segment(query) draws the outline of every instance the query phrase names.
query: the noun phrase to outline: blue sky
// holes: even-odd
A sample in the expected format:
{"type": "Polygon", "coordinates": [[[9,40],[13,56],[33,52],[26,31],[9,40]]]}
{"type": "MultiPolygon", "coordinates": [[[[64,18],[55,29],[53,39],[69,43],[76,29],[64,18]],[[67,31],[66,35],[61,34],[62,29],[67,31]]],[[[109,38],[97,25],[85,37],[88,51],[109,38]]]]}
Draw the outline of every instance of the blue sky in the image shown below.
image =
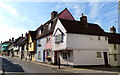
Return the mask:
{"type": "Polygon", "coordinates": [[[118,3],[116,2],[0,2],[0,41],[6,41],[13,37],[16,39],[17,38],[23,33],[24,34],[30,30],[36,30],[40,25],[45,23],[46,21],[50,19],[50,16],[52,11],[56,11],[60,12],[66,8],[68,8],[68,9],[76,20],[79,20],[80,16],[81,18],[81,13],[84,13],[88,18],[88,22],[90,23],[94,23],[98,24],[107,32],[109,32],[109,28],[114,25],[118,30],[118,3]]]}

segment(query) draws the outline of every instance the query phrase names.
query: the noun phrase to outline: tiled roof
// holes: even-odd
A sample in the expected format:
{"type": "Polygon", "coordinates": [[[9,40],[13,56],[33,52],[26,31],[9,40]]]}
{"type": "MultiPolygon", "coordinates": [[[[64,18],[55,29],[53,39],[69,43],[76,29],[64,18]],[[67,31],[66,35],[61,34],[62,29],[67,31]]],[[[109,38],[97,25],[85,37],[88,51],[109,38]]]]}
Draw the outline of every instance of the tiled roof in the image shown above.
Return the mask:
{"type": "Polygon", "coordinates": [[[105,34],[104,30],[98,25],[97,24],[87,23],[87,26],[85,25],[80,21],[74,21],[70,20],[60,19],[60,20],[62,24],[65,28],[67,31],[67,33],[72,33],[79,34],[83,34],[96,35],[104,36],[105,34]]]}
{"type": "Polygon", "coordinates": [[[106,33],[106,34],[108,37],[108,42],[111,44],[120,44],[120,34],[116,33],[106,33]]]}
{"type": "Polygon", "coordinates": [[[32,41],[36,40],[36,36],[37,32],[35,31],[29,31],[29,33],[32,39],[32,41]]]}

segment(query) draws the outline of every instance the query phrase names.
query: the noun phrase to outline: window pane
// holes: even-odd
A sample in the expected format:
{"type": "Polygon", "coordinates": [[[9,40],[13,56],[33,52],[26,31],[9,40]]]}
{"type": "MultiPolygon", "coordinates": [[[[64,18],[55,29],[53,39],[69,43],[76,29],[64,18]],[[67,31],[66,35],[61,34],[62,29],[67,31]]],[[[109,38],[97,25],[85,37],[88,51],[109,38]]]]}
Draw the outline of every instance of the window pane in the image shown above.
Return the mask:
{"type": "Polygon", "coordinates": [[[101,52],[97,52],[97,58],[101,58],[101,52]]]}

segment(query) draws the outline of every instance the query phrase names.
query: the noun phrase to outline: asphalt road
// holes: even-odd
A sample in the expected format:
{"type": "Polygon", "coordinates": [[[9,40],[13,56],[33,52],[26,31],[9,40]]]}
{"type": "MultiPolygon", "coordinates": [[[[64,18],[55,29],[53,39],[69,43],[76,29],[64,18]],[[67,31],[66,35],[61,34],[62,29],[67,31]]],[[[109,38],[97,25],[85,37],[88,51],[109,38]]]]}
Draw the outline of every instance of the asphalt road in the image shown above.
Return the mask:
{"type": "Polygon", "coordinates": [[[118,75],[116,74],[112,74],[108,73],[110,74],[105,73],[103,74],[98,72],[92,73],[88,73],[88,71],[86,71],[79,73],[72,73],[72,71],[66,71],[60,70],[56,68],[53,68],[45,66],[38,64],[37,64],[30,62],[21,60],[16,58],[6,57],[2,57],[2,62],[4,74],[2,75],[102,75],[100,74],[105,75],[118,75]]]}

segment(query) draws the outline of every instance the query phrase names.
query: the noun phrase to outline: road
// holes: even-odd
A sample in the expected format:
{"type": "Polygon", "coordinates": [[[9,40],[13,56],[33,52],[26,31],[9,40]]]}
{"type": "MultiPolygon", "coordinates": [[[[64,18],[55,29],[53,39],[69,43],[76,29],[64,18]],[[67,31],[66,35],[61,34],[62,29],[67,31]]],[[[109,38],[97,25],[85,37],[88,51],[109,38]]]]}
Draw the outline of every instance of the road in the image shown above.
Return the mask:
{"type": "Polygon", "coordinates": [[[82,70],[77,73],[74,73],[75,72],[73,69],[74,72],[73,71],[72,73],[72,69],[68,71],[62,70],[60,68],[60,70],[57,68],[53,68],[45,66],[38,64],[37,64],[30,62],[18,59],[17,58],[7,57],[3,56],[5,57],[2,57],[2,62],[4,74],[2,75],[102,75],[100,74],[105,75],[119,75],[117,74],[112,74],[108,73],[110,74],[104,73],[104,74],[100,72],[93,71],[87,70],[82,70]],[[94,72],[95,73],[90,73],[90,72],[94,72]]]}

